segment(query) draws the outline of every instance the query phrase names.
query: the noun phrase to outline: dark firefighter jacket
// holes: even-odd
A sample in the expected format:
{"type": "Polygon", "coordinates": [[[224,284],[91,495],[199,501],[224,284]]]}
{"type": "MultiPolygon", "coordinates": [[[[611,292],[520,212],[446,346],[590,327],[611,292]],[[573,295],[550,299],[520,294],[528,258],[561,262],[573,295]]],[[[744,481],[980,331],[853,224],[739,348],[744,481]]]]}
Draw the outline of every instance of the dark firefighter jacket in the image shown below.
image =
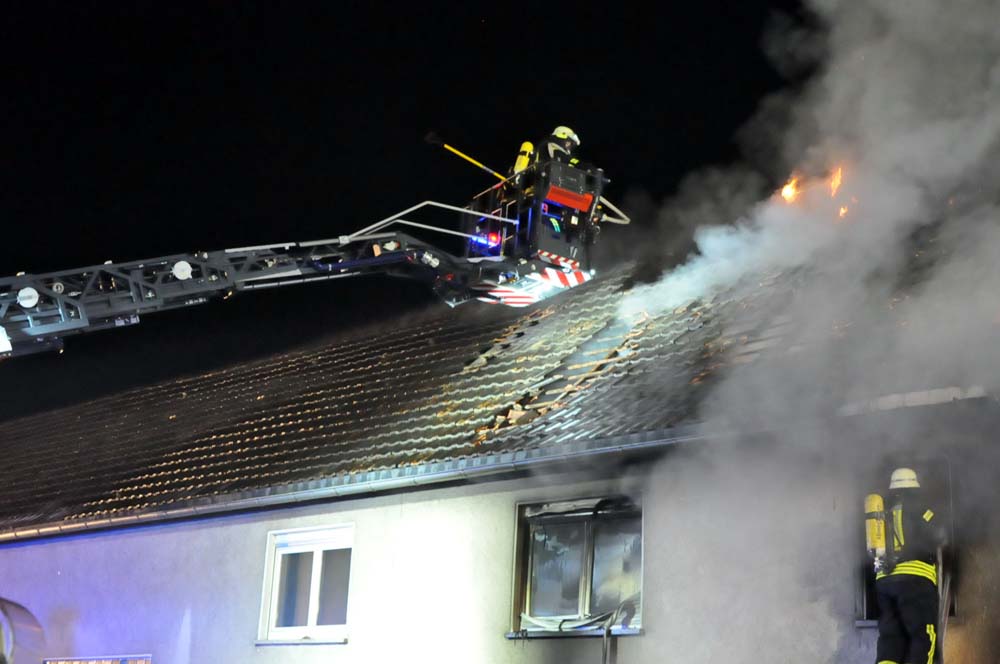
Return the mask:
{"type": "Polygon", "coordinates": [[[579,159],[573,156],[563,145],[563,141],[549,137],[540,142],[536,155],[536,161],[557,161],[575,166],[579,163],[579,159]]]}
{"type": "Polygon", "coordinates": [[[886,508],[886,533],[889,567],[877,575],[877,579],[889,575],[909,574],[926,578],[933,583],[937,584],[937,550],[942,540],[940,524],[941,520],[919,489],[904,489],[889,495],[890,506],[886,508]]]}

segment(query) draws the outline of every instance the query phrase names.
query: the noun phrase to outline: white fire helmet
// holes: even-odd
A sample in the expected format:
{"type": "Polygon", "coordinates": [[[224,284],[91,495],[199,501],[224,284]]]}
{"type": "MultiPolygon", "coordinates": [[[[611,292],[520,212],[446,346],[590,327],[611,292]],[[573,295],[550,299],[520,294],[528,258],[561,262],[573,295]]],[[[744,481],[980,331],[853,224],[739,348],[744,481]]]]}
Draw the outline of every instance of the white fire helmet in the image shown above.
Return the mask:
{"type": "Polygon", "coordinates": [[[580,146],[580,140],[577,134],[570,128],[566,126],[559,126],[553,130],[552,135],[561,140],[569,140],[577,146],[580,146]]]}
{"type": "Polygon", "coordinates": [[[889,490],[907,488],[920,488],[916,472],[913,469],[904,467],[894,470],[891,476],[889,490]]]}

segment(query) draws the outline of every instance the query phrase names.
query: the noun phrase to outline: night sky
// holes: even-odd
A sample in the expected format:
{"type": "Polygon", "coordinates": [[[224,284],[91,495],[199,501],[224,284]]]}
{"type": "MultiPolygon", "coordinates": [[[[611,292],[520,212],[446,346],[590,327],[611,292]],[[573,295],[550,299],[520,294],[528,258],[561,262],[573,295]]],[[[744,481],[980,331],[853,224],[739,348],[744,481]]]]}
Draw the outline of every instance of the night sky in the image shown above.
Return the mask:
{"type": "MultiPolygon", "coordinates": [[[[663,3],[653,11],[636,9],[637,3],[478,3],[446,4],[67,2],[10,7],[0,16],[2,171],[0,269],[5,276],[19,271],[40,272],[177,252],[336,237],[425,199],[461,204],[495,180],[422,140],[429,129],[499,171],[507,171],[522,140],[536,141],[562,123],[582,136],[581,154],[603,167],[613,182],[608,196],[617,202],[636,190],[662,200],[690,170],[739,158],[733,133],[750,117],[763,96],[785,84],[764,57],[760,38],[776,11],[797,12],[796,1],[663,3]]],[[[65,354],[17,358],[0,363],[0,419],[71,403],[123,388],[316,342],[355,324],[440,305],[417,284],[373,278],[245,294],[226,302],[146,317],[138,327],[67,339],[65,354]]]]}

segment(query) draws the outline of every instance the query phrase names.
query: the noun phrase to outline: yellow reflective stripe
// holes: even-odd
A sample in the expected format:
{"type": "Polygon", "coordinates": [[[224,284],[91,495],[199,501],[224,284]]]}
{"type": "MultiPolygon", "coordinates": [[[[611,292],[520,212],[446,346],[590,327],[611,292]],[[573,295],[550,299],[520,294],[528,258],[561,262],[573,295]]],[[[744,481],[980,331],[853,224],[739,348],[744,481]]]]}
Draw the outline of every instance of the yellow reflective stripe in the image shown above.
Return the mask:
{"type": "Polygon", "coordinates": [[[912,560],[910,561],[904,561],[897,564],[894,569],[914,569],[928,573],[936,573],[936,569],[935,566],[923,561],[912,560]]]}
{"type": "Polygon", "coordinates": [[[893,514],[894,528],[894,538],[899,547],[905,546],[905,538],[903,528],[902,513],[902,509],[899,505],[892,509],[893,514]]]}
{"type": "Polygon", "coordinates": [[[936,579],[934,575],[924,572],[916,570],[910,569],[904,569],[902,570],[894,570],[891,574],[891,576],[905,575],[918,576],[928,579],[936,583],[936,579]]]}
{"type": "Polygon", "coordinates": [[[899,664],[899,663],[892,660],[881,660],[876,664],[899,664]]]}
{"type": "Polygon", "coordinates": [[[923,515],[923,519],[927,522],[930,522],[933,517],[934,517],[934,512],[928,508],[923,515]]]}
{"type": "Polygon", "coordinates": [[[926,578],[936,585],[937,581],[937,572],[936,567],[925,562],[921,561],[906,561],[897,564],[892,570],[891,575],[905,574],[918,576],[926,578]]]}
{"type": "Polygon", "coordinates": [[[937,570],[935,566],[922,561],[905,561],[898,564],[889,572],[880,571],[876,573],[876,581],[890,575],[896,575],[903,574],[919,576],[927,579],[936,585],[937,581],[937,570]]]}
{"type": "Polygon", "coordinates": [[[926,624],[926,631],[930,639],[930,646],[928,654],[927,664],[933,664],[936,642],[936,632],[934,624],[926,624]]]}
{"type": "Polygon", "coordinates": [[[918,560],[905,560],[897,563],[897,568],[902,566],[913,567],[917,567],[931,571],[935,570],[935,566],[931,564],[924,561],[918,560]]]}

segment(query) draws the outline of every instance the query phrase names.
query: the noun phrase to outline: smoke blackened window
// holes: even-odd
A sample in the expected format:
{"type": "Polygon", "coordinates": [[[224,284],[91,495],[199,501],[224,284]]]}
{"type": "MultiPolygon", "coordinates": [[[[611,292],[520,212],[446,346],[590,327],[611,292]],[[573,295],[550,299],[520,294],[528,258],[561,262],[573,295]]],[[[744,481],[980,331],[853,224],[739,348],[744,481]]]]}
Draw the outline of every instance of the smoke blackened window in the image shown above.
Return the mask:
{"type": "Polygon", "coordinates": [[[569,635],[601,633],[608,627],[616,634],[637,633],[641,623],[642,522],[640,507],[628,498],[618,496],[564,502],[522,506],[519,511],[519,533],[517,571],[517,594],[512,637],[555,632],[569,635]]]}
{"type": "Polygon", "coordinates": [[[539,617],[577,615],[579,608],[580,582],[585,556],[585,545],[586,523],[579,521],[567,523],[544,523],[534,524],[530,527],[531,551],[529,614],[539,617]]]}
{"type": "Polygon", "coordinates": [[[593,589],[591,595],[591,614],[600,614],[612,612],[619,606],[640,595],[641,545],[641,519],[637,517],[613,521],[597,522],[594,526],[594,544],[593,589]]]}

